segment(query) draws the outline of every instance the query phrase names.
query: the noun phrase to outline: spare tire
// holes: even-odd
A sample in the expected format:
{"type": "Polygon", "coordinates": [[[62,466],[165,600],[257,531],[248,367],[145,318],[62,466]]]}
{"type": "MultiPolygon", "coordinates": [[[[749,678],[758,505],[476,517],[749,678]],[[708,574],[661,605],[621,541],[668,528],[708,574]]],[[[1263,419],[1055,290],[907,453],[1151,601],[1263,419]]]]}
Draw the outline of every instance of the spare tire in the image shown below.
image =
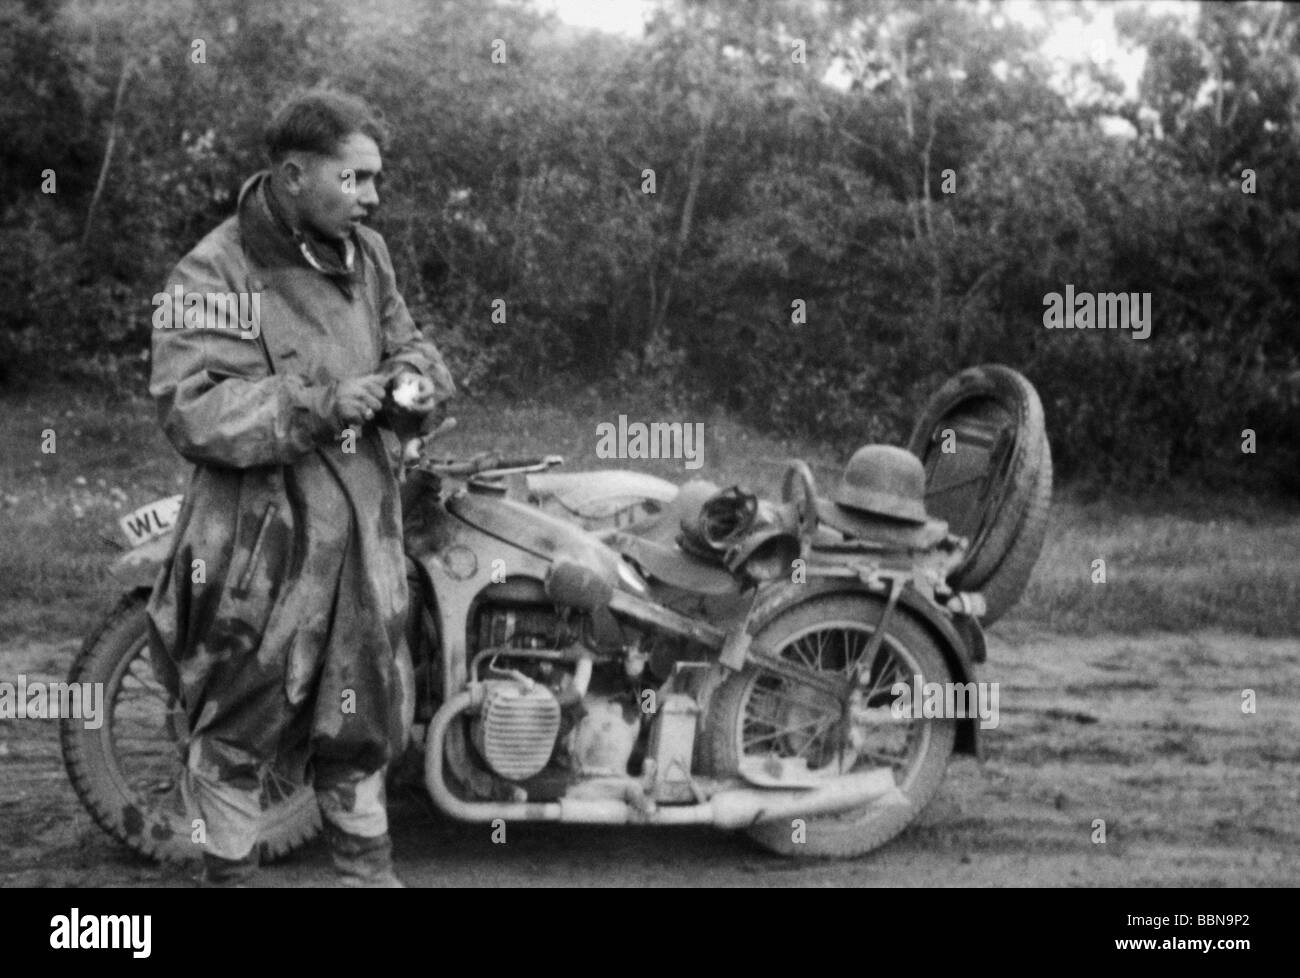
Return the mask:
{"type": "Polygon", "coordinates": [[[926,473],[926,508],[931,516],[947,521],[950,531],[968,539],[970,547],[962,563],[948,578],[957,590],[982,592],[987,605],[984,624],[992,624],[1009,610],[1021,596],[1041,550],[1046,531],[1052,484],[1051,456],[1041,402],[1032,384],[1018,372],[1003,365],[985,365],[966,369],[943,385],[930,399],[912,431],[908,448],[923,461],[926,473]]]}

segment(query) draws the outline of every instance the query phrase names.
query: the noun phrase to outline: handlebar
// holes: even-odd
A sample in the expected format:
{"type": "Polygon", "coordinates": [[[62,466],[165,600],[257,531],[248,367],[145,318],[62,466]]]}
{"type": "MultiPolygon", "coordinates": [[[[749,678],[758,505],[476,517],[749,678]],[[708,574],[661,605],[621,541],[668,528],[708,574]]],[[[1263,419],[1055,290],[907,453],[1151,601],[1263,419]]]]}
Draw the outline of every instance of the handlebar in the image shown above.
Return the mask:
{"type": "Polygon", "coordinates": [[[421,459],[417,467],[423,470],[440,475],[461,478],[466,478],[489,473],[501,474],[535,472],[544,471],[563,464],[563,457],[557,455],[505,457],[492,453],[483,453],[468,459],[438,458],[425,457],[421,459]]]}
{"type": "Polygon", "coordinates": [[[489,473],[498,474],[541,472],[563,464],[563,457],[556,455],[532,456],[504,456],[491,452],[480,453],[467,459],[457,459],[449,457],[435,457],[424,454],[424,447],[438,436],[456,428],[455,418],[446,417],[433,429],[408,443],[404,449],[403,458],[408,468],[420,470],[438,475],[465,479],[489,473]]]}

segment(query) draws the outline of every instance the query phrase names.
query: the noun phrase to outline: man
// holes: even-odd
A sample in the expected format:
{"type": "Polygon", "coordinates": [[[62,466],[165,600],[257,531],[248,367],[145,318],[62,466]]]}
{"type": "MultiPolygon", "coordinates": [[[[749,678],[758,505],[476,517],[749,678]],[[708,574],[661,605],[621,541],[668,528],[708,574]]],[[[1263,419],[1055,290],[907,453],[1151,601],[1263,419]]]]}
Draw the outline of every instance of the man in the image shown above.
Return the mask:
{"type": "Polygon", "coordinates": [[[363,102],[340,94],[317,92],[297,97],[277,113],[264,135],[271,168],[245,182],[234,214],[181,259],[168,281],[169,295],[179,285],[186,311],[173,328],[154,330],[151,389],[168,439],[195,466],[176,528],[175,547],[149,602],[152,649],[187,714],[190,731],[186,788],[203,820],[205,882],[240,885],[257,870],[259,821],[280,797],[268,788],[285,777],[314,785],[335,867],[346,885],[401,886],[392,869],[384,793],[385,768],[403,739],[398,671],[407,601],[396,462],[399,444],[382,407],[387,384],[406,372],[418,379],[417,413],[427,417],[455,389],[438,350],[418,332],[399,293],[384,240],[360,222],[375,209],[385,128],[363,102]],[[257,322],[229,323],[232,292],[247,300],[238,308],[261,311],[257,322]]]}

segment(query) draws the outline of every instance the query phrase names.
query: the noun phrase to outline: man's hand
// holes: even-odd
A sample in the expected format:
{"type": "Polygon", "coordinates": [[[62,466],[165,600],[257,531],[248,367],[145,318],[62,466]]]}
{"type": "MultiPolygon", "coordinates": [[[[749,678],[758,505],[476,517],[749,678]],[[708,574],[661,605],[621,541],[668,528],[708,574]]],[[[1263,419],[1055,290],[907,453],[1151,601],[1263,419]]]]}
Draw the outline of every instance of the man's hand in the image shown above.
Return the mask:
{"type": "Polygon", "coordinates": [[[385,392],[385,377],[379,374],[371,374],[339,381],[336,391],[336,415],[343,424],[348,426],[364,424],[374,418],[382,404],[385,392]]]}
{"type": "Polygon", "coordinates": [[[399,406],[416,414],[427,415],[434,411],[440,401],[446,398],[447,394],[441,392],[433,379],[413,371],[404,371],[397,375],[394,385],[394,399],[399,406]]]}

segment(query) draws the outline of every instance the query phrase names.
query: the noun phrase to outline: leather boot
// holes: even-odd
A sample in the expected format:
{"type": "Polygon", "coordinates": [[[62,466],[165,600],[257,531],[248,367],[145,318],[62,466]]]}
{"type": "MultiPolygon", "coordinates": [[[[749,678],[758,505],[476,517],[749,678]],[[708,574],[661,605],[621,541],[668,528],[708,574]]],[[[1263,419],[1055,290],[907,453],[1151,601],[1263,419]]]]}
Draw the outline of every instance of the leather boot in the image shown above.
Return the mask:
{"type": "Polygon", "coordinates": [[[203,871],[197,881],[200,888],[249,888],[258,875],[259,861],[259,851],[257,845],[242,859],[227,859],[208,852],[203,852],[203,871]]]}
{"type": "Polygon", "coordinates": [[[340,886],[360,888],[404,888],[404,884],[393,871],[391,852],[391,839],[387,833],[376,837],[357,836],[346,832],[326,821],[325,833],[340,886]]]}

